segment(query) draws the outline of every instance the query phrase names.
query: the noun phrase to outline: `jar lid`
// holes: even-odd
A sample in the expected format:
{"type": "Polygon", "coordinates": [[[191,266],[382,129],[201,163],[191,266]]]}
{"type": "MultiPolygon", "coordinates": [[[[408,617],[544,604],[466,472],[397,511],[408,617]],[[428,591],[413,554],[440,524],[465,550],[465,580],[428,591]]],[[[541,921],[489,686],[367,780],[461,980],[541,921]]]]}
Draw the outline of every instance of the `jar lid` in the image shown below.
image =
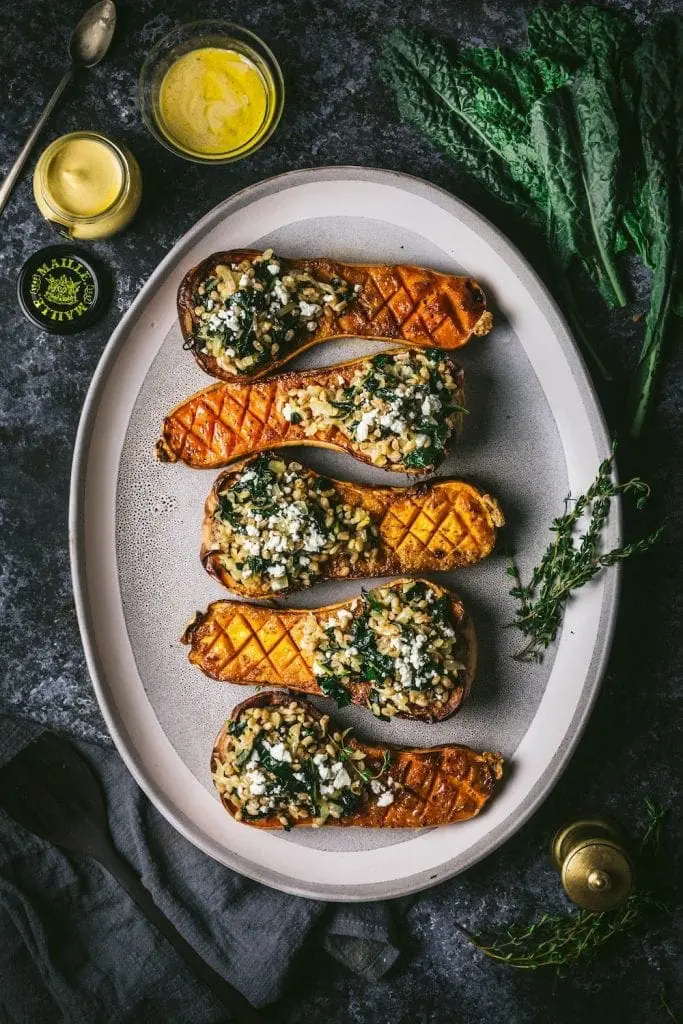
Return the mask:
{"type": "Polygon", "coordinates": [[[91,256],[86,252],[70,245],[58,244],[41,249],[28,258],[20,271],[17,287],[18,298],[23,312],[28,319],[41,329],[51,333],[63,335],[73,334],[92,325],[101,314],[106,296],[102,276],[98,272],[91,256]]]}

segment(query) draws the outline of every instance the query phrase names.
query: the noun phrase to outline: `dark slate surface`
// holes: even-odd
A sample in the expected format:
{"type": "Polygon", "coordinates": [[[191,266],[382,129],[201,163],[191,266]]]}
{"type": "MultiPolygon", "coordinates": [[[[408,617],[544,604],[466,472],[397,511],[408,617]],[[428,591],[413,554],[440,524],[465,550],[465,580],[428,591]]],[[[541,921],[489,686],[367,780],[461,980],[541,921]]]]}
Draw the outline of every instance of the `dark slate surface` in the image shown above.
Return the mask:
{"type": "MultiPolygon", "coordinates": [[[[237,13],[213,0],[202,5],[201,16],[234,14],[268,40],[281,62],[289,90],[285,114],[276,137],[253,158],[226,168],[205,168],[173,158],[145,133],[136,106],[137,73],[148,47],[175,23],[196,17],[199,9],[185,0],[120,2],[120,29],[110,58],[71,89],[44,134],[43,143],[70,129],[91,128],[115,133],[133,148],[142,165],[146,191],[141,211],[128,232],[92,248],[111,268],[117,286],[109,312],[97,328],[73,338],[49,337],[26,324],[15,301],[15,278],[25,257],[55,238],[34,207],[27,173],[3,216],[0,261],[3,355],[1,394],[2,464],[2,674],[0,708],[100,742],[109,742],[85,669],[72,600],[67,549],[66,514],[72,447],[82,401],[106,339],[148,275],[178,237],[217,202],[251,182],[298,167],[347,163],[395,168],[424,177],[468,199],[503,226],[510,227],[485,198],[471,194],[448,163],[398,121],[395,110],[374,75],[375,48],[381,33],[395,24],[420,24],[472,43],[523,45],[529,3],[382,0],[329,3],[264,0],[237,13]]],[[[676,715],[681,676],[680,628],[681,376],[683,349],[670,352],[660,396],[639,449],[622,448],[622,471],[635,466],[654,487],[653,520],[665,522],[668,532],[652,556],[627,568],[614,651],[597,707],[570,767],[545,806],[514,840],[469,873],[423,895],[405,915],[401,927],[405,954],[388,979],[372,987],[348,975],[321,952],[308,952],[277,1015],[282,1022],[342,1021],[377,1022],[570,1022],[588,1020],[648,1022],[668,1019],[661,998],[680,1012],[683,1004],[674,966],[681,933],[668,921],[622,943],[565,980],[513,971],[484,959],[457,930],[459,924],[476,933],[567,907],[544,853],[548,836],[562,819],[589,806],[607,809],[632,826],[642,818],[642,796],[650,791],[674,807],[680,806],[681,725],[676,715]]],[[[9,164],[62,71],[69,29],[81,14],[79,0],[26,0],[5,7],[0,42],[6,97],[0,111],[3,162],[9,164]]],[[[626,317],[610,323],[596,306],[596,334],[604,352],[626,375],[634,359],[638,329],[626,317]]],[[[675,0],[641,0],[620,5],[640,24],[682,6],[675,0]]],[[[676,870],[672,851],[665,870],[676,870]]]]}

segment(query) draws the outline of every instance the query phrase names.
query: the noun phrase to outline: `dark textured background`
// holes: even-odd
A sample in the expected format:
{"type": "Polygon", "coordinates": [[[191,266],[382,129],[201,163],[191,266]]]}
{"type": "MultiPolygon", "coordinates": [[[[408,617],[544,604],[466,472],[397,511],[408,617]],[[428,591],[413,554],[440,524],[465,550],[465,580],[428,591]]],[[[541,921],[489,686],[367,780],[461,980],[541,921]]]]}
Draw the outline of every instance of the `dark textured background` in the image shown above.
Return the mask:
{"type": "MultiPolygon", "coordinates": [[[[417,24],[472,43],[524,45],[528,3],[387,0],[331,2],[261,0],[236,12],[212,0],[198,8],[185,0],[120,1],[117,40],[108,60],[70,88],[41,143],[69,130],[88,128],[116,134],[131,146],[142,164],[146,195],[134,224],[121,236],[91,247],[112,270],[116,288],[109,314],[92,330],[69,339],[41,334],[23,320],[15,298],[16,275],[26,256],[55,238],[33,205],[28,168],[1,220],[0,287],[3,301],[1,394],[2,467],[0,596],[3,604],[0,708],[100,742],[109,742],[84,665],[71,595],[66,515],[71,454],[80,409],[95,366],[110,332],[152,270],[178,237],[212,206],[245,185],[293,168],[346,163],[394,168],[422,176],[471,201],[502,226],[533,256],[532,241],[484,198],[470,192],[447,161],[402,124],[374,72],[376,43],[394,24],[417,24]],[[266,39],[282,64],[287,86],[286,112],[275,138],[254,156],[234,166],[206,168],[175,158],[152,140],[142,127],[136,103],[137,74],[148,47],[180,20],[232,14],[266,39]]],[[[352,977],[323,953],[309,950],[277,1015],[282,1022],[479,1022],[667,1021],[663,1000],[682,1014],[680,925],[667,918],[622,942],[564,980],[512,970],[484,959],[457,930],[459,924],[476,933],[568,907],[544,853],[550,832],[567,816],[591,806],[609,810],[632,828],[642,820],[642,796],[650,792],[674,808],[665,871],[680,870],[680,769],[682,740],[678,696],[681,681],[680,590],[682,345],[671,346],[660,395],[639,448],[621,446],[621,470],[638,469],[653,485],[652,521],[665,523],[666,534],[652,555],[627,567],[613,656],[596,709],[572,763],[544,807],[514,839],[472,871],[419,897],[402,921],[404,955],[386,980],[371,986],[352,977]]],[[[0,153],[8,167],[63,69],[68,33],[82,11],[78,0],[24,0],[2,6],[0,56],[6,95],[0,110],[0,153]]],[[[621,376],[617,396],[634,360],[639,329],[627,315],[608,319],[586,294],[587,308],[594,311],[596,341],[621,376]]],[[[674,0],[642,0],[617,4],[641,25],[682,6],[674,0]]],[[[618,406],[613,391],[602,396],[615,425],[618,406]]],[[[629,315],[643,309],[636,300],[629,315]]],[[[637,280],[636,296],[647,283],[637,280]]]]}

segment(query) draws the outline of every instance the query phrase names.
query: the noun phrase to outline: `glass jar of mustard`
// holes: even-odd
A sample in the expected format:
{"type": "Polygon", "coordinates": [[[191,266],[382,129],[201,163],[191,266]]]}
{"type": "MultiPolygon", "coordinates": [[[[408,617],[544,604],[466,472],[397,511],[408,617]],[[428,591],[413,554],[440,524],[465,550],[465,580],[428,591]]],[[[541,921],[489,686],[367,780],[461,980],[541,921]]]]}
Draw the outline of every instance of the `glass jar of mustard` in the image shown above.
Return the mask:
{"type": "Polygon", "coordinates": [[[61,228],[63,234],[75,239],[96,239],[110,236],[126,227],[138,209],[142,193],[141,172],[136,159],[128,149],[98,133],[82,131],[62,136],[50,144],[40,157],[34,171],[33,184],[35,200],[44,217],[61,228]]]}

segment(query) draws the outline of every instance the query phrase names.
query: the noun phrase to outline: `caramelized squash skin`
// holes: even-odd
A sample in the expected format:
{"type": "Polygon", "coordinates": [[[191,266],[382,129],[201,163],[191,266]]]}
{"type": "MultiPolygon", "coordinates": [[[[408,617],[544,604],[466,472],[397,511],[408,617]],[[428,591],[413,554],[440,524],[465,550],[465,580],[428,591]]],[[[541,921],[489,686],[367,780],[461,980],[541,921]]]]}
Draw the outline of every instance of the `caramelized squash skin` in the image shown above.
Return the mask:
{"type": "MultiPolygon", "coordinates": [[[[353,599],[312,609],[290,609],[226,600],[212,602],[205,612],[198,612],[188,625],[180,641],[189,647],[188,659],[210,678],[239,685],[278,686],[303,693],[322,695],[313,667],[313,654],[305,649],[304,638],[306,622],[311,615],[323,625],[332,614],[357,602],[355,613],[359,614],[361,602],[353,599]]],[[[459,597],[431,581],[424,581],[439,596],[448,595],[452,620],[463,639],[465,668],[461,684],[450,691],[449,699],[436,709],[412,704],[407,711],[398,713],[397,717],[429,722],[447,719],[458,711],[469,693],[476,673],[477,655],[476,637],[472,621],[459,597]]],[[[350,684],[348,691],[353,703],[366,706],[372,683],[368,682],[350,684]]],[[[397,588],[410,580],[399,579],[388,585],[397,588]]]]}
{"type": "MultiPolygon", "coordinates": [[[[341,551],[326,563],[324,576],[314,580],[351,579],[448,571],[473,564],[487,557],[494,548],[498,528],[504,525],[504,517],[496,500],[468,483],[456,480],[433,480],[409,487],[366,485],[324,477],[337,492],[341,503],[366,510],[379,530],[379,546],[374,556],[351,564],[345,551],[341,551]]],[[[221,493],[233,486],[243,471],[260,456],[250,456],[239,465],[224,472],[217,478],[205,503],[200,558],[207,571],[233,593],[255,599],[273,597],[272,591],[254,575],[246,583],[232,576],[224,565],[215,529],[215,516],[221,493]]],[[[278,590],[278,596],[297,589],[296,582],[287,590],[278,590]]],[[[316,479],[320,475],[306,467],[306,475],[316,479]]]]}
{"type": "MultiPolygon", "coordinates": [[[[386,752],[390,757],[389,773],[399,785],[393,803],[388,806],[379,806],[377,797],[370,793],[360,807],[353,814],[336,819],[329,817],[324,826],[403,828],[424,828],[456,823],[476,816],[488,802],[503,774],[503,759],[500,754],[487,752],[479,753],[462,745],[445,745],[423,749],[370,745],[348,735],[345,744],[365,752],[366,762],[382,764],[386,752]]],[[[250,707],[286,707],[292,698],[287,692],[268,691],[254,695],[235,707],[230,720],[238,720],[242,711],[250,707]]],[[[225,759],[229,741],[227,721],[216,739],[211,759],[212,773],[225,759]]],[[[282,825],[275,814],[267,817],[243,820],[241,824],[262,829],[281,829],[282,825]]],[[[313,718],[320,719],[320,712],[307,702],[299,700],[313,718]]],[[[221,801],[226,811],[234,818],[236,810],[222,794],[221,801]]],[[[312,826],[312,818],[300,818],[296,827],[312,826]]]]}
{"type": "MultiPolygon", "coordinates": [[[[491,314],[487,312],[485,296],[479,284],[470,277],[445,274],[414,266],[400,265],[348,264],[326,258],[290,259],[277,257],[284,274],[293,271],[306,271],[317,279],[329,283],[334,278],[341,278],[354,285],[361,284],[361,290],[354,301],[341,313],[333,317],[322,317],[315,332],[305,332],[277,358],[249,373],[236,376],[222,367],[213,356],[193,346],[191,351],[199,364],[209,375],[226,380],[254,380],[264,376],[312,346],[329,340],[351,338],[397,342],[413,348],[435,348],[453,350],[465,344],[473,334],[487,334],[492,325],[491,314]]],[[[216,266],[236,264],[260,255],[258,250],[245,249],[213,253],[188,272],[179,285],[177,303],[179,320],[185,344],[190,345],[198,325],[194,302],[198,286],[214,274],[216,266]]]]}
{"type": "MultiPolygon", "coordinates": [[[[213,469],[225,467],[251,454],[274,448],[308,445],[346,452],[360,461],[371,464],[371,459],[359,446],[335,426],[324,426],[311,436],[306,435],[304,425],[291,423],[284,419],[281,411],[290,392],[313,385],[324,387],[350,383],[359,365],[366,362],[367,356],[315,370],[285,373],[252,383],[219,382],[194,394],[174,408],[164,420],[161,437],[156,446],[157,457],[162,461],[173,462],[181,461],[194,468],[213,469]]],[[[464,373],[449,357],[444,356],[458,387],[453,397],[457,405],[464,405],[464,373]]],[[[431,467],[420,469],[395,465],[393,471],[423,476],[431,467]]],[[[457,416],[454,433],[458,432],[462,424],[462,413],[457,416]]]]}

